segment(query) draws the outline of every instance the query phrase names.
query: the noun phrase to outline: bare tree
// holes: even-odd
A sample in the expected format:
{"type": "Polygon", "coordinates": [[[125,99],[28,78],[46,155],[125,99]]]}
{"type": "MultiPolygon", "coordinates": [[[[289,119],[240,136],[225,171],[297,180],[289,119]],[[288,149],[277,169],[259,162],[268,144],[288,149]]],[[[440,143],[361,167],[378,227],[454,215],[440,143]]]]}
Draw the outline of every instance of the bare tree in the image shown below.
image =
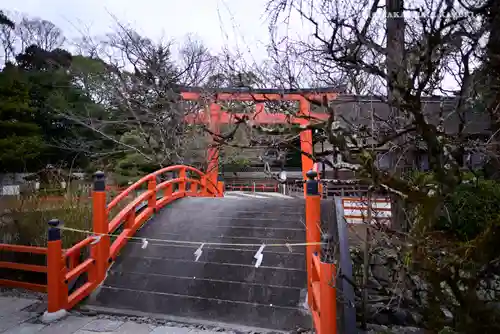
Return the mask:
{"type": "Polygon", "coordinates": [[[14,43],[15,39],[15,33],[14,29],[7,25],[1,25],[0,28],[0,38],[2,46],[3,52],[4,64],[13,59],[14,59],[15,55],[14,43]]]}
{"type": "Polygon", "coordinates": [[[118,23],[118,27],[115,33],[109,35],[97,45],[90,39],[80,46],[82,50],[91,47],[87,54],[95,57],[82,57],[76,60],[82,63],[81,71],[78,73],[76,83],[103,109],[92,110],[79,114],[71,114],[61,109],[61,115],[87,128],[115,147],[111,152],[125,153],[124,163],[152,168],[178,163],[198,164],[204,161],[204,149],[208,144],[208,140],[199,126],[186,124],[185,117],[202,109],[198,104],[182,100],[179,94],[180,88],[188,81],[198,82],[203,81],[208,72],[210,56],[205,48],[200,44],[189,42],[181,49],[183,58],[181,62],[176,62],[172,53],[173,42],[160,40],[156,42],[142,36],[127,26],[118,23]]]}
{"type": "Polygon", "coordinates": [[[187,36],[180,48],[179,56],[180,56],[179,66],[183,69],[182,71],[180,80],[183,85],[190,86],[200,86],[206,82],[209,76],[213,74],[215,70],[217,59],[215,56],[211,55],[209,51],[203,43],[191,36],[187,36]]]}
{"type": "Polygon", "coordinates": [[[6,14],[10,19],[11,24],[5,24],[0,26],[0,41],[2,44],[4,63],[11,62],[15,62],[15,58],[18,54],[22,53],[30,46],[34,45],[44,50],[49,51],[60,48],[66,43],[66,39],[61,29],[51,22],[43,19],[29,17],[24,14],[16,12],[7,12],[6,14]]]}
{"type": "Polygon", "coordinates": [[[44,50],[50,51],[59,48],[64,44],[66,40],[61,29],[49,21],[41,19],[24,17],[17,25],[17,32],[21,45],[21,51],[31,45],[35,45],[44,50]]]}
{"type": "Polygon", "coordinates": [[[15,45],[17,38],[16,30],[15,15],[9,11],[5,13],[2,11],[1,13],[3,24],[0,24],[0,40],[2,44],[4,64],[14,59],[16,54],[16,45],[15,45]]]}
{"type": "MultiPolygon", "coordinates": [[[[308,5],[303,1],[269,1],[269,12],[276,23],[282,15],[296,14],[311,25],[314,39],[310,41],[301,41],[284,46],[281,52],[285,53],[289,49],[295,55],[300,54],[312,63],[314,59],[333,72],[349,74],[355,77],[366,76],[365,80],[380,83],[389,82],[388,91],[393,92],[388,100],[383,91],[377,97],[380,101],[388,103],[393,109],[400,111],[398,115],[391,112],[380,115],[374,114],[377,133],[373,133],[370,129],[364,129],[358,124],[349,124],[338,118],[334,119],[335,111],[331,109],[332,117],[330,121],[336,131],[342,131],[342,138],[336,138],[336,133],[328,128],[326,133],[334,146],[345,154],[346,159],[360,168],[363,164],[359,160],[362,155],[353,155],[348,147],[355,146],[365,150],[372,145],[363,146],[358,139],[347,144],[346,134],[356,132],[357,136],[374,137],[375,146],[385,145],[385,138],[391,137],[391,142],[395,144],[397,137],[405,136],[405,142],[397,145],[408,145],[418,137],[427,144],[432,157],[430,163],[431,167],[441,179],[442,184],[456,184],[459,167],[453,157],[456,147],[451,147],[447,141],[447,136],[437,120],[425,114],[423,99],[441,90],[442,77],[452,74],[464,75],[457,69],[451,69],[448,65],[452,57],[464,52],[462,60],[467,62],[469,67],[474,67],[474,56],[479,47],[478,42],[486,33],[483,25],[475,23],[467,13],[451,4],[440,2],[427,8],[423,5],[419,8],[405,8],[405,13],[421,13],[410,17],[405,28],[404,45],[400,46],[401,59],[390,64],[396,68],[388,71],[384,60],[397,57],[388,53],[396,47],[387,42],[383,30],[386,18],[386,10],[382,3],[375,1],[367,3],[320,1],[313,1],[308,5]],[[447,166],[450,171],[443,170],[443,166],[447,166]],[[437,138],[442,135],[442,140],[437,142],[437,138]],[[468,47],[457,47],[457,43],[468,47]]],[[[378,174],[377,169],[369,163],[366,169],[378,174]]],[[[458,96],[457,104],[461,106],[466,96],[458,96]]],[[[353,91],[359,91],[359,84],[353,84],[353,91]]],[[[383,185],[400,192],[387,183],[383,185]]],[[[461,82],[463,90],[468,90],[461,82]]],[[[456,114],[454,110],[446,113],[456,114]]]]}

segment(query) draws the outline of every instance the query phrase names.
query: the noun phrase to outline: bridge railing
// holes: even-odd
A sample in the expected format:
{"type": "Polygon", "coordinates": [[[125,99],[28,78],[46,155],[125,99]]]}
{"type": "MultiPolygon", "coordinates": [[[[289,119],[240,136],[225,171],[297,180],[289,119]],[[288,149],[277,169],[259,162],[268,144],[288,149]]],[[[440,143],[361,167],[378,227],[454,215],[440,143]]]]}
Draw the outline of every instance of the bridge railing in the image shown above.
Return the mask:
{"type": "MultiPolygon", "coordinates": [[[[48,270],[47,266],[24,263],[20,263],[17,261],[8,261],[2,258],[0,262],[0,269],[6,269],[34,273],[41,273],[46,274],[48,270]]],[[[4,244],[0,244],[0,252],[15,254],[23,253],[28,254],[36,254],[42,256],[47,256],[47,248],[43,247],[19,245],[4,244]]],[[[0,280],[0,286],[5,286],[9,287],[22,288],[35,291],[46,292],[47,288],[46,284],[27,282],[17,279],[4,278],[0,280]]]]}
{"type": "Polygon", "coordinates": [[[225,189],[229,191],[237,191],[260,192],[279,192],[279,186],[277,183],[253,182],[249,183],[237,182],[225,182],[225,189]]]}
{"type": "Polygon", "coordinates": [[[318,173],[314,169],[307,173],[308,180],[306,182],[306,252],[308,301],[309,307],[311,312],[316,332],[320,334],[337,334],[336,284],[336,268],[330,252],[331,238],[327,235],[321,235],[321,189],[318,177],[318,173]]]}
{"type": "Polygon", "coordinates": [[[83,299],[90,295],[95,288],[104,281],[107,270],[131,237],[155,212],[174,200],[184,197],[216,197],[223,196],[220,185],[213,185],[204,173],[190,166],[176,165],[159,170],[144,177],[130,186],[108,203],[106,196],[106,185],[104,173],[100,172],[96,173],[92,195],[93,215],[93,230],[91,235],[69,249],[63,251],[61,239],[61,229],[65,229],[57,219],[49,222],[47,257],[47,268],[48,316],[55,316],[62,310],[70,309],[83,299]],[[86,277],[86,282],[82,283],[77,289],[69,293],[68,283],[82,277],[86,277]],[[123,203],[137,192],[142,187],[148,187],[128,203],[123,203]],[[167,173],[174,174],[173,178],[164,180],[161,176],[167,173]],[[81,260],[83,251],[87,249],[88,259],[81,260]],[[113,216],[114,211],[118,212],[113,216]]]}

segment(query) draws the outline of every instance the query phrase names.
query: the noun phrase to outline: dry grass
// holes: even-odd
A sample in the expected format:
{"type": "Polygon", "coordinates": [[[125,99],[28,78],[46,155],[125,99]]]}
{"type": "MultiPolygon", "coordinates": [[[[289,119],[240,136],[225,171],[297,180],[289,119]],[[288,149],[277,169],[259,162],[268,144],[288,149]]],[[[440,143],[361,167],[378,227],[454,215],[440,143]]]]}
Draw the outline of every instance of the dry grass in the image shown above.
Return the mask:
{"type": "MultiPolygon", "coordinates": [[[[63,222],[64,226],[88,231],[92,230],[92,202],[88,194],[74,193],[68,193],[64,196],[57,197],[53,196],[49,197],[42,193],[23,196],[6,196],[0,197],[0,243],[47,247],[48,221],[55,218],[63,222]]],[[[0,278],[43,284],[46,284],[46,274],[0,268],[0,278]]],[[[0,261],[44,265],[46,260],[44,255],[13,252],[0,252],[0,261]]],[[[68,248],[74,245],[89,235],[85,233],[68,231],[62,231],[63,248],[68,248]]],[[[138,195],[138,190],[125,198],[111,211],[109,219],[113,218],[117,213],[138,195]]],[[[119,191],[107,191],[108,201],[118,195],[119,191]]],[[[82,254],[83,259],[86,254],[82,254]]]]}
{"type": "MultiPolygon", "coordinates": [[[[47,239],[48,221],[54,218],[58,219],[63,222],[65,226],[74,228],[87,230],[91,229],[92,221],[92,215],[91,202],[88,198],[72,196],[53,198],[43,197],[35,194],[27,196],[4,198],[0,200],[0,206],[1,210],[0,217],[0,234],[3,238],[0,242],[23,245],[46,246],[47,239]]],[[[67,248],[86,237],[78,232],[63,231],[63,247],[67,248]]]]}

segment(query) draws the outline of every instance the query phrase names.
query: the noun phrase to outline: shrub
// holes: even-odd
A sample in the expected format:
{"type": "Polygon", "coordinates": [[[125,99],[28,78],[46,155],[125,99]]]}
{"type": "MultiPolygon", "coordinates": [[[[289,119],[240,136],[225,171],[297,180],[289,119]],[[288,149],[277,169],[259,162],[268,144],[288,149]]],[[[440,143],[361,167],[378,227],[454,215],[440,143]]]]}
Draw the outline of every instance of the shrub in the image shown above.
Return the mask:
{"type": "Polygon", "coordinates": [[[439,218],[437,225],[438,230],[449,232],[462,241],[467,241],[475,238],[489,226],[492,222],[496,221],[500,212],[500,183],[492,180],[478,180],[466,182],[459,185],[455,192],[446,196],[442,214],[439,218]]]}
{"type": "MultiPolygon", "coordinates": [[[[435,230],[449,233],[460,241],[469,241],[475,238],[489,226],[492,222],[496,221],[500,212],[500,182],[493,180],[485,180],[477,175],[469,172],[462,173],[462,183],[457,187],[453,193],[446,194],[444,198],[441,213],[438,218],[435,226],[435,230]]],[[[434,177],[432,173],[424,172],[413,172],[410,176],[411,185],[422,187],[435,183],[434,177]]]]}

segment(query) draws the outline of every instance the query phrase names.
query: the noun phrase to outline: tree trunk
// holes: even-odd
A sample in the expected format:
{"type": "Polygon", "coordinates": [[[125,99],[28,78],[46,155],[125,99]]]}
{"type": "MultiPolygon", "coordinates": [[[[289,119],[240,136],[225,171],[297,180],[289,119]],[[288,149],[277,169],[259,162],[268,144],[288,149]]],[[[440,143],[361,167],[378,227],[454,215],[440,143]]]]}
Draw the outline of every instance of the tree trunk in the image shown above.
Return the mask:
{"type": "MultiPolygon", "coordinates": [[[[388,100],[391,110],[391,117],[395,129],[403,128],[400,122],[400,112],[398,105],[401,100],[400,91],[398,87],[403,84],[402,79],[404,60],[404,37],[405,21],[403,16],[404,0],[387,0],[387,18],[386,22],[387,40],[387,56],[386,61],[388,77],[387,80],[387,88],[388,100]]],[[[404,220],[403,201],[396,195],[392,195],[392,227],[399,230],[403,224],[404,220]]],[[[399,149],[394,152],[391,156],[391,167],[396,175],[400,176],[402,171],[402,167],[398,166],[399,156],[403,153],[402,146],[404,142],[404,137],[400,137],[396,144],[399,149]]]]}

